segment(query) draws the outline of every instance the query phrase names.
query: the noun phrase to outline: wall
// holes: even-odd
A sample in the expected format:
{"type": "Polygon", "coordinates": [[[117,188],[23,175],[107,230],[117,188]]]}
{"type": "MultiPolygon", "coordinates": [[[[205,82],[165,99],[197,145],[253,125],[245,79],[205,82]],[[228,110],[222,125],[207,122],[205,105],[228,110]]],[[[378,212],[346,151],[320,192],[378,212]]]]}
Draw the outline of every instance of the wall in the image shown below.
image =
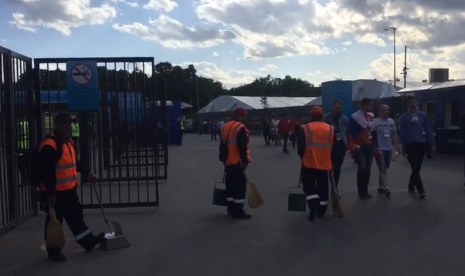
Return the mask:
{"type": "Polygon", "coordinates": [[[428,110],[423,110],[423,103],[430,101],[434,101],[434,117],[435,125],[434,129],[436,136],[437,151],[441,153],[457,155],[462,155],[464,152],[464,141],[460,134],[459,130],[455,129],[446,129],[446,115],[445,104],[446,100],[459,100],[459,105],[460,113],[465,110],[465,95],[463,92],[465,88],[461,87],[462,88],[456,88],[438,91],[438,90],[416,92],[415,94],[417,99],[419,108],[426,112],[428,110]]]}

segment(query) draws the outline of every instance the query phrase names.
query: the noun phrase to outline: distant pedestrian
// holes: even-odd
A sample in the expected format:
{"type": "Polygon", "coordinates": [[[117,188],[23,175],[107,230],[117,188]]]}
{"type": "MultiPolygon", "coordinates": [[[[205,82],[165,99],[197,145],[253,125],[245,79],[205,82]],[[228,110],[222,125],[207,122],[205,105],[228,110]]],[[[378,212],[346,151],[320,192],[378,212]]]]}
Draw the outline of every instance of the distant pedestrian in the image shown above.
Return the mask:
{"type": "Polygon", "coordinates": [[[279,136],[283,139],[283,145],[282,152],[288,154],[289,152],[287,146],[288,142],[289,134],[291,131],[291,124],[289,119],[286,114],[285,113],[279,122],[278,127],[278,132],[279,136]]]}

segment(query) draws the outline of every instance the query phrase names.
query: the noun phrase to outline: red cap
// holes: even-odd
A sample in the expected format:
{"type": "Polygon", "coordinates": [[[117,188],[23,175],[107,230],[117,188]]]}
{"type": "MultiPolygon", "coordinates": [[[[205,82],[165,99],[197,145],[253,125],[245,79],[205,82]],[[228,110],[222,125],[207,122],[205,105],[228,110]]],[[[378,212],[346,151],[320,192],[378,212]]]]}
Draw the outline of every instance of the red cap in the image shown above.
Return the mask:
{"type": "Polygon", "coordinates": [[[235,116],[242,116],[246,114],[247,114],[247,113],[246,109],[242,108],[236,108],[234,112],[235,116]]]}
{"type": "Polygon", "coordinates": [[[310,114],[313,116],[318,116],[316,117],[320,116],[320,117],[324,115],[323,113],[323,109],[319,106],[314,106],[311,111],[310,114]]]}

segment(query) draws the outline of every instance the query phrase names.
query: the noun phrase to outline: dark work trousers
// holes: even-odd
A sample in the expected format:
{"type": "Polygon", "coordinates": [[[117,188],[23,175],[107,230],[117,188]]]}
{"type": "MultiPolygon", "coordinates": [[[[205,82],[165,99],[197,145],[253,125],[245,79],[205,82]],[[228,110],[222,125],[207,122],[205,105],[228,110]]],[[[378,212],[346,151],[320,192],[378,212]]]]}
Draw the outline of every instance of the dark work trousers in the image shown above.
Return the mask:
{"type": "Polygon", "coordinates": [[[311,168],[302,168],[302,176],[301,183],[302,181],[303,190],[307,197],[307,201],[309,209],[315,211],[320,215],[324,215],[326,213],[329,199],[329,188],[328,171],[324,170],[320,170],[311,168]]]}
{"type": "Polygon", "coordinates": [[[265,144],[266,145],[270,144],[271,136],[271,132],[270,128],[264,128],[263,133],[265,144]]]}
{"type": "Polygon", "coordinates": [[[215,134],[217,134],[215,129],[211,129],[211,138],[212,142],[214,139],[216,142],[217,138],[217,135],[215,134]]]}
{"type": "Polygon", "coordinates": [[[17,152],[16,158],[17,164],[17,168],[21,177],[19,184],[21,186],[25,186],[28,184],[29,180],[29,151],[23,150],[17,152]]]}
{"type": "Polygon", "coordinates": [[[289,134],[282,134],[281,136],[283,140],[283,152],[288,152],[288,148],[287,148],[289,136],[289,134]]]}
{"type": "MultiPolygon", "coordinates": [[[[56,192],[56,199],[54,208],[55,210],[57,220],[63,225],[63,219],[65,220],[74,237],[78,244],[79,244],[85,248],[90,246],[94,236],[93,237],[92,230],[84,223],[83,209],[75,189],[72,190],[56,192]]],[[[61,253],[61,248],[47,248],[48,253],[61,253]]],[[[47,225],[50,220],[48,206],[45,209],[47,216],[45,222],[45,230],[47,225]]],[[[40,195],[44,201],[45,199],[45,195],[40,195]]],[[[43,236],[46,240],[46,229],[43,236]]]]}
{"type": "Polygon", "coordinates": [[[420,176],[420,172],[425,155],[427,148],[427,143],[413,142],[415,143],[410,143],[406,145],[406,150],[408,162],[410,163],[411,168],[411,172],[410,179],[408,187],[409,191],[417,190],[420,194],[425,192],[422,181],[420,176]]]}
{"type": "Polygon", "coordinates": [[[228,212],[230,213],[239,214],[243,212],[244,203],[245,203],[247,183],[245,175],[239,163],[238,165],[226,166],[225,169],[225,178],[226,194],[228,205],[228,212]]]}
{"type": "Polygon", "coordinates": [[[356,151],[355,159],[358,166],[357,175],[357,184],[358,192],[359,196],[365,196],[368,192],[368,188],[370,180],[372,163],[373,161],[374,149],[373,145],[361,145],[356,151]]]}
{"type": "Polygon", "coordinates": [[[337,141],[333,148],[332,158],[332,162],[334,167],[334,178],[336,186],[338,185],[341,173],[341,168],[343,164],[346,153],[346,147],[343,141],[337,141]]]}

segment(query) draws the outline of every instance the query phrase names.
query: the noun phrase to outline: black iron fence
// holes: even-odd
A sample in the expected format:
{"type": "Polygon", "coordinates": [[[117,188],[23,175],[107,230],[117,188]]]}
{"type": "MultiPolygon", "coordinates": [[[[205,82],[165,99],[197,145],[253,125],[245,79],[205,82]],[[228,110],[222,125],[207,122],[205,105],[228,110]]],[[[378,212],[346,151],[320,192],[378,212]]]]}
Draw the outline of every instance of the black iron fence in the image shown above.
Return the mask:
{"type": "Polygon", "coordinates": [[[34,117],[34,99],[32,91],[32,59],[4,48],[0,47],[0,82],[1,86],[0,101],[0,235],[18,225],[25,219],[37,214],[38,210],[37,199],[37,190],[28,185],[29,159],[30,149],[36,146],[34,117]]]}
{"type": "MultiPolygon", "coordinates": [[[[158,181],[167,179],[168,152],[168,125],[165,93],[157,93],[153,75],[155,58],[145,57],[138,58],[86,58],[97,62],[99,105],[95,110],[74,112],[80,127],[77,142],[78,157],[100,176],[99,186],[104,207],[126,207],[159,206],[158,181]]],[[[33,60],[0,46],[0,201],[0,235],[20,224],[25,219],[38,213],[38,189],[28,185],[30,153],[38,144],[43,136],[53,131],[53,117],[60,112],[68,112],[66,73],[66,62],[71,61],[85,60],[68,58],[35,59],[33,69],[33,60]]],[[[98,208],[96,198],[86,181],[85,176],[81,176],[78,193],[85,208],[98,208]]]]}
{"type": "MultiPolygon", "coordinates": [[[[66,80],[67,61],[97,60],[98,89],[100,93],[100,105],[98,111],[81,111],[74,114],[79,124],[80,134],[77,143],[80,160],[89,165],[100,178],[100,191],[104,207],[124,207],[159,206],[158,181],[167,178],[167,153],[168,149],[166,136],[167,122],[166,99],[164,93],[156,93],[153,78],[154,58],[145,58],[99,58],[71,59],[67,58],[35,59],[34,63],[37,79],[35,83],[35,97],[42,97],[42,103],[37,103],[36,108],[40,110],[41,118],[38,122],[39,137],[43,137],[47,132],[51,131],[51,122],[55,114],[67,110],[67,105],[63,102],[68,94],[66,80]]],[[[98,203],[90,186],[85,184],[86,178],[82,175],[79,191],[82,204],[86,208],[98,208],[98,203]]]]}

